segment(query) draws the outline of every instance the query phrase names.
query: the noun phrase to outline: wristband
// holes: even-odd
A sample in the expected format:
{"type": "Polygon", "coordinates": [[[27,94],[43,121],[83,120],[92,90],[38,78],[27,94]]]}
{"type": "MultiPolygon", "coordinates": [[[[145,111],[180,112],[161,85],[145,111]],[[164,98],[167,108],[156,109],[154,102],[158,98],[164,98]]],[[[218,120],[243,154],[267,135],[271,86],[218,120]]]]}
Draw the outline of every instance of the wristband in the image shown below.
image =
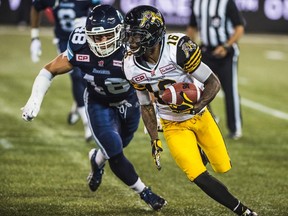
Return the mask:
{"type": "Polygon", "coordinates": [[[32,39],[37,38],[39,38],[39,29],[37,28],[32,28],[31,31],[31,37],[32,39]]]}
{"type": "Polygon", "coordinates": [[[226,43],[222,45],[226,51],[230,50],[231,46],[227,43],[226,43]]]}

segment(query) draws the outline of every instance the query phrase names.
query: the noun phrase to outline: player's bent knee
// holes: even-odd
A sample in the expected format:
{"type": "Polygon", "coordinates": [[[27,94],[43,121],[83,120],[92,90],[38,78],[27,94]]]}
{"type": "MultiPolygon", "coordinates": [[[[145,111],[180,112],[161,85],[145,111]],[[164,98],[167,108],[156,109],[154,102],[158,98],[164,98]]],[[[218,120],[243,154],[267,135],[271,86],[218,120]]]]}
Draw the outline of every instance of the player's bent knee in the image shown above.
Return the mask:
{"type": "Polygon", "coordinates": [[[224,173],[228,172],[231,168],[231,163],[226,163],[224,164],[211,164],[211,165],[213,169],[216,173],[224,173]]]}
{"type": "Polygon", "coordinates": [[[187,176],[189,180],[193,182],[198,176],[207,171],[206,167],[203,166],[201,169],[200,167],[196,170],[195,168],[194,170],[189,172],[189,171],[186,172],[186,176],[187,176]]]}

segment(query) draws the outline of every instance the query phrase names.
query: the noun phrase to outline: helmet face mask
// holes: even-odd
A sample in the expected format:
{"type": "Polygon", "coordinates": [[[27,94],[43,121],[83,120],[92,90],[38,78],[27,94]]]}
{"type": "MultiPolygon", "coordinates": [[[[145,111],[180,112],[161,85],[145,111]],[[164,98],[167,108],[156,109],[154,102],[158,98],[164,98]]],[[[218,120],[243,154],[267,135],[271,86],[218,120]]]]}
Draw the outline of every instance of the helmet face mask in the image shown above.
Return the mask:
{"type": "Polygon", "coordinates": [[[144,54],[147,49],[150,49],[160,42],[164,36],[166,28],[163,16],[160,11],[153,7],[149,6],[138,6],[133,9],[127,13],[124,19],[125,40],[124,41],[128,48],[129,47],[131,52],[136,56],[140,56],[144,54]]]}
{"type": "Polygon", "coordinates": [[[121,40],[123,38],[122,34],[123,28],[123,18],[119,11],[115,9],[109,5],[101,5],[94,7],[87,19],[86,24],[85,32],[87,41],[91,51],[98,57],[106,57],[110,55],[116,51],[122,45],[121,40]]]}

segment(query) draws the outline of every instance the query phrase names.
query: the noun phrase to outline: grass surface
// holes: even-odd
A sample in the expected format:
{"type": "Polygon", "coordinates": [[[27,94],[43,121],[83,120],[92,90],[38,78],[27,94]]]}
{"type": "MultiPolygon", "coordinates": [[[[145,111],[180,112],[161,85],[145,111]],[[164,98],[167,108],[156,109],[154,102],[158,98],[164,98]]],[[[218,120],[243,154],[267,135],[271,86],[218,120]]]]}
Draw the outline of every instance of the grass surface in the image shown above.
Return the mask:
{"type": "MultiPolygon", "coordinates": [[[[25,104],[30,94],[33,81],[42,66],[56,56],[56,50],[52,42],[52,30],[42,30],[42,39],[43,52],[41,63],[31,64],[29,53],[30,38],[28,29],[0,27],[1,50],[0,55],[0,176],[0,216],[56,216],[105,215],[142,216],[147,215],[188,216],[226,216],[234,214],[208,197],[185,177],[171,158],[165,143],[162,158],[163,169],[159,172],[155,168],[150,154],[149,137],[143,133],[143,126],[141,122],[135,137],[124,153],[131,160],[142,180],[156,192],[167,199],[169,205],[160,212],[152,212],[138,196],[115,177],[107,165],[102,184],[96,193],[90,192],[86,183],[86,178],[90,168],[87,154],[95,146],[93,142],[86,144],[80,121],[74,126],[67,125],[66,120],[72,101],[69,75],[64,75],[56,78],[46,96],[38,117],[31,124],[22,121],[20,108],[25,104]]],[[[233,164],[232,170],[225,174],[213,174],[229,187],[232,193],[263,216],[288,216],[288,185],[287,181],[288,127],[288,99],[287,95],[288,41],[287,37],[245,35],[240,44],[241,48],[239,86],[242,98],[246,103],[242,105],[244,124],[244,137],[237,141],[227,140],[227,145],[233,164]],[[279,118],[271,113],[276,110],[282,112],[279,118]],[[251,101],[263,106],[251,105],[251,101]]],[[[220,118],[220,128],[226,136],[223,97],[217,97],[212,104],[214,111],[220,118]]]]}

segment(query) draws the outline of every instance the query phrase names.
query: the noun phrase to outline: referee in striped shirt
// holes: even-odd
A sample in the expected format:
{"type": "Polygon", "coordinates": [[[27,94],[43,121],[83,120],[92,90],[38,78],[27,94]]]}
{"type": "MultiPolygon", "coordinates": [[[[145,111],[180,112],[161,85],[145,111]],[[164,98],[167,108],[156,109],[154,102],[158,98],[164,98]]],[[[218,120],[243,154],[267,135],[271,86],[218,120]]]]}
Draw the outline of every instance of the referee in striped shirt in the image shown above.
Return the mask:
{"type": "Polygon", "coordinates": [[[237,82],[239,49],[238,48],[237,42],[244,33],[244,20],[236,6],[234,0],[191,0],[191,7],[192,11],[190,21],[186,33],[194,41],[196,40],[198,31],[199,31],[200,43],[202,54],[202,61],[209,66],[218,77],[221,83],[225,96],[225,103],[227,120],[227,124],[229,131],[228,137],[232,139],[239,139],[242,135],[242,120],[240,102],[240,97],[238,91],[238,80],[237,82]]]}

